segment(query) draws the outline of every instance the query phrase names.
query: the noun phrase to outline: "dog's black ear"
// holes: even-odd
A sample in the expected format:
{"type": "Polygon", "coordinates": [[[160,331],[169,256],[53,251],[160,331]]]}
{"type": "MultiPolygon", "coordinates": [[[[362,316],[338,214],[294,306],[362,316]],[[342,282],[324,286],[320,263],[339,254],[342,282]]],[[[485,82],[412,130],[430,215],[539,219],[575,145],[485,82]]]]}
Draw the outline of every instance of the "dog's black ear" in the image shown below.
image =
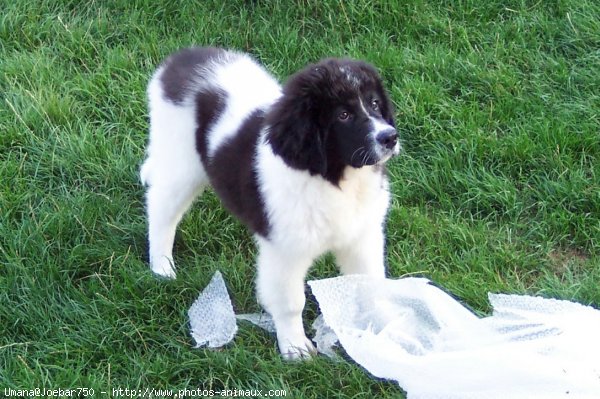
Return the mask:
{"type": "Polygon", "coordinates": [[[323,125],[321,116],[323,105],[319,100],[323,98],[320,84],[326,77],[327,72],[325,68],[312,65],[292,76],[284,87],[282,96],[267,114],[266,123],[268,128],[267,139],[276,154],[282,157],[287,164],[295,169],[308,170],[312,175],[319,174],[324,176],[327,172],[327,160],[325,144],[327,131],[327,126],[323,125]]]}

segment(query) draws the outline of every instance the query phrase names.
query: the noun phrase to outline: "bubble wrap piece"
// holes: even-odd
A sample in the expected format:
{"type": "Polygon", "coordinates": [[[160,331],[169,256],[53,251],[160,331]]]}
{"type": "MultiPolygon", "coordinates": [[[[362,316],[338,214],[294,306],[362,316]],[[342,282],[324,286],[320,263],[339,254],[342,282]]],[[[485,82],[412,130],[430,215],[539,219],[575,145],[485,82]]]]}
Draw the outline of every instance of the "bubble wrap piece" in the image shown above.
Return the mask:
{"type": "Polygon", "coordinates": [[[267,313],[255,313],[251,314],[244,314],[236,315],[236,319],[247,321],[265,330],[270,333],[276,333],[276,330],[274,322],[271,316],[267,313]]]}
{"type": "MultiPolygon", "coordinates": [[[[313,323],[312,327],[315,331],[314,341],[317,346],[317,351],[333,359],[338,359],[339,357],[333,349],[338,341],[338,339],[334,332],[324,323],[322,315],[319,315],[313,323]]],[[[275,334],[276,330],[274,322],[271,316],[267,313],[254,313],[252,314],[244,314],[236,315],[237,319],[249,322],[254,325],[265,330],[269,333],[275,334]]]]}
{"type": "Polygon", "coordinates": [[[339,341],[337,336],[335,333],[324,321],[323,315],[322,314],[317,317],[313,323],[312,327],[315,332],[314,340],[318,352],[321,353],[334,360],[340,360],[340,358],[334,349],[339,341]]]}
{"type": "Polygon", "coordinates": [[[408,278],[397,280],[379,279],[356,275],[309,282],[328,326],[334,331],[347,354],[375,376],[395,380],[407,393],[409,399],[536,399],[574,398],[583,399],[600,399],[600,311],[565,301],[510,295],[489,295],[494,309],[493,317],[478,318],[449,295],[420,278],[408,278]]]}
{"type": "Polygon", "coordinates": [[[217,348],[228,344],[234,337],[237,331],[236,319],[230,298],[228,293],[221,273],[217,270],[206,288],[200,294],[188,311],[191,328],[191,334],[196,342],[196,348],[204,346],[211,348],[217,348]]]}

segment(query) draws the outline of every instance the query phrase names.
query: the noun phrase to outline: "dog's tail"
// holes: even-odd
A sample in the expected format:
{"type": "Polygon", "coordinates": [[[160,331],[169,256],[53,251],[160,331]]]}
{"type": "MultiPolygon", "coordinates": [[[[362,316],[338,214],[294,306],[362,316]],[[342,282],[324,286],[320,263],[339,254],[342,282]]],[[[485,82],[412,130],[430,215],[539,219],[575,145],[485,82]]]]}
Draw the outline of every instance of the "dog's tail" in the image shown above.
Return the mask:
{"type": "Polygon", "coordinates": [[[150,158],[147,158],[142,165],[140,169],[140,180],[143,186],[150,186],[151,184],[151,180],[152,168],[150,160],[150,158]]]}

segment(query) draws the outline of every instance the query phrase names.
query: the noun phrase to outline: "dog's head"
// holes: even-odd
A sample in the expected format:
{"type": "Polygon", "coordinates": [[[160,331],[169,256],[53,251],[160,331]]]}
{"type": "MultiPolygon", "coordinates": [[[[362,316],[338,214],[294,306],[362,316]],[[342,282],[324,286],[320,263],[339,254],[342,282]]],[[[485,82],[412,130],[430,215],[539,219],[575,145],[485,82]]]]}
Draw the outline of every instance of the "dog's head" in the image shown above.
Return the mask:
{"type": "Polygon", "coordinates": [[[400,147],[394,123],[392,105],[384,89],[377,71],[370,65],[360,61],[344,59],[327,59],[308,67],[292,76],[284,87],[282,96],[267,116],[267,123],[269,127],[268,140],[271,144],[275,153],[281,156],[291,167],[307,170],[312,174],[319,174],[337,184],[347,166],[358,168],[367,165],[382,164],[394,155],[398,154],[400,147]]]}

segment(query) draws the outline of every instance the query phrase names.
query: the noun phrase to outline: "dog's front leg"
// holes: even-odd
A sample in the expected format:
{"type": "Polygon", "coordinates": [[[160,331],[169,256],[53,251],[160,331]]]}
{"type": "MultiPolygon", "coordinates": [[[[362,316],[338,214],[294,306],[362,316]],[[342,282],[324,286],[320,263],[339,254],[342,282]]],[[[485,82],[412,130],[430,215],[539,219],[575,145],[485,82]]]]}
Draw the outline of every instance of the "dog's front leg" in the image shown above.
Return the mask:
{"type": "Polygon", "coordinates": [[[385,261],[384,257],[385,249],[385,239],[382,225],[374,222],[365,232],[364,236],[358,240],[354,240],[347,245],[339,247],[333,250],[339,268],[342,274],[346,275],[353,274],[365,274],[376,277],[385,277],[385,261]]]}
{"type": "Polygon", "coordinates": [[[263,307],[273,318],[276,329],[279,349],[285,360],[293,360],[307,358],[316,352],[312,342],[306,337],[302,321],[302,311],[305,305],[304,282],[306,274],[312,263],[313,259],[304,255],[286,253],[272,244],[265,240],[259,240],[258,272],[257,279],[257,294],[259,301],[263,307]]]}

